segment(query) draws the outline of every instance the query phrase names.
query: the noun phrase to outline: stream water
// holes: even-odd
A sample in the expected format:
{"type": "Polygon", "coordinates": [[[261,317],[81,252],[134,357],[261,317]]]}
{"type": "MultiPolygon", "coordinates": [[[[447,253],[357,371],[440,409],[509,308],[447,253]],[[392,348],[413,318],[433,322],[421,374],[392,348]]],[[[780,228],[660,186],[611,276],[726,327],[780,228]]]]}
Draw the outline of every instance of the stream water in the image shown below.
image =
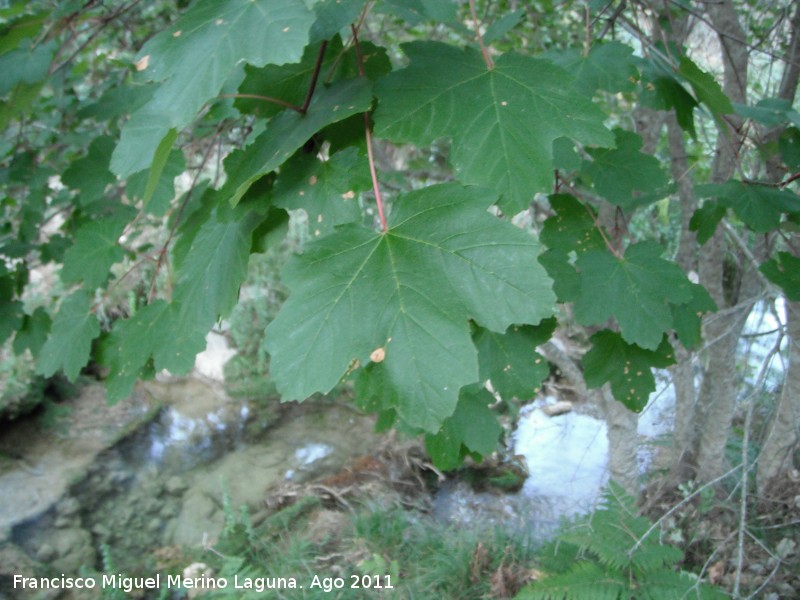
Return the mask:
{"type": "MultiPolygon", "coordinates": [[[[149,549],[174,545],[198,545],[212,543],[224,526],[226,502],[236,514],[241,506],[248,506],[252,513],[262,508],[267,489],[283,481],[303,482],[340,470],[349,457],[365,454],[376,444],[372,422],[342,404],[322,401],[309,408],[302,405],[288,405],[276,411],[276,400],[269,405],[259,405],[225,396],[218,387],[192,379],[168,384],[148,383],[148,394],[167,402],[154,419],[99,453],[76,480],[70,483],[46,510],[10,524],[9,539],[33,558],[66,573],[76,573],[81,564],[97,565],[100,561],[99,547],[107,546],[117,569],[134,568],[149,549]]],[[[35,479],[46,479],[51,475],[42,470],[35,479]]],[[[5,480],[0,477],[0,494],[5,480]]]]}
{"type": "MultiPolygon", "coordinates": [[[[36,560],[64,573],[77,573],[82,564],[102,567],[101,547],[109,548],[116,568],[134,567],[151,549],[176,545],[196,545],[212,543],[223,527],[226,504],[234,510],[246,504],[253,513],[262,506],[267,488],[285,481],[304,482],[339,471],[349,458],[369,453],[377,443],[372,421],[335,402],[316,403],[312,409],[297,404],[277,411],[274,404],[260,404],[229,398],[218,384],[192,379],[150,384],[125,407],[105,408],[100,392],[92,387],[77,406],[70,435],[36,434],[15,425],[16,442],[8,436],[5,441],[31,450],[17,468],[0,470],[0,496],[5,500],[0,514],[0,562],[24,568],[27,560],[36,560]],[[164,407],[143,425],[138,423],[154,410],[148,397],[164,407]],[[13,546],[23,552],[7,554],[13,546]]],[[[473,491],[466,482],[447,480],[434,499],[434,516],[459,525],[502,524],[527,530],[536,540],[550,536],[562,519],[593,509],[607,480],[608,444],[605,423],[580,409],[550,418],[542,409],[556,398],[540,398],[524,408],[510,442],[510,453],[524,457],[530,475],[519,493],[503,495],[473,491]]],[[[759,334],[777,328],[780,319],[763,307],[748,321],[745,352],[759,360],[772,359],[766,378],[780,379],[783,367],[779,355],[768,350],[780,342],[775,336],[759,334]]],[[[674,398],[667,373],[658,373],[658,389],[638,421],[642,441],[653,440],[672,429],[674,398]]],[[[653,454],[644,443],[640,463],[645,470],[653,454]]]]}

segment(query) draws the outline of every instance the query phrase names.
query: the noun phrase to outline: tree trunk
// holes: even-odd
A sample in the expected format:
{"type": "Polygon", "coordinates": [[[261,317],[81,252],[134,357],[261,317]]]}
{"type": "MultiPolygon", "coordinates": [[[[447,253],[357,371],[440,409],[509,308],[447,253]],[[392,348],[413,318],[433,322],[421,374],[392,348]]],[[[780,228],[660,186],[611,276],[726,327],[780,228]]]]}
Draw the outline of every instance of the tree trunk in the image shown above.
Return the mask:
{"type": "Polygon", "coordinates": [[[638,415],[627,408],[613,397],[607,384],[600,390],[596,391],[596,396],[603,409],[607,426],[607,433],[609,444],[609,467],[611,479],[623,487],[627,494],[637,499],[640,492],[640,485],[637,452],[639,446],[637,429],[638,421],[638,415]]]}
{"type": "MultiPolygon", "coordinates": [[[[800,302],[787,300],[787,332],[789,339],[789,361],[779,402],[774,412],[759,454],[757,473],[757,482],[759,494],[763,496],[770,486],[785,476],[794,465],[793,453],[800,443],[800,302]]],[[[791,21],[791,37],[788,49],[785,68],[778,96],[793,105],[800,77],[800,5],[798,5],[791,21]]],[[[768,160],[767,171],[770,180],[777,183],[783,179],[785,168],[779,160],[768,160]]],[[[777,140],[783,129],[782,127],[768,133],[764,141],[777,140]]],[[[794,234],[791,239],[795,257],[800,253],[797,249],[800,244],[800,235],[794,234]]]]}
{"type": "MultiPolygon", "coordinates": [[[[720,310],[706,319],[705,328],[708,356],[702,383],[691,421],[692,429],[683,433],[687,446],[680,452],[681,466],[695,472],[700,481],[708,481],[724,473],[724,452],[735,411],[738,387],[735,366],[737,344],[752,303],[736,307],[739,297],[749,301],[757,287],[757,282],[754,274],[742,276],[742,269],[749,267],[745,260],[736,265],[737,279],[743,277],[742,288],[726,279],[726,243],[723,227],[718,227],[714,235],[702,249],[699,269],[701,283],[705,286],[720,310]]],[[[724,70],[724,92],[734,102],[746,103],[746,89],[748,74],[748,49],[744,42],[746,38],[731,0],[707,4],[708,14],[721,42],[724,70]]],[[[728,126],[720,131],[712,171],[712,181],[724,182],[735,174],[742,138],[740,131],[741,119],[729,115],[728,126]]]]}
{"type": "Polygon", "coordinates": [[[757,478],[759,494],[763,495],[769,486],[787,474],[794,466],[795,452],[800,445],[800,302],[787,302],[787,326],[790,348],[789,366],[786,373],[782,391],[758,459],[757,478]]]}

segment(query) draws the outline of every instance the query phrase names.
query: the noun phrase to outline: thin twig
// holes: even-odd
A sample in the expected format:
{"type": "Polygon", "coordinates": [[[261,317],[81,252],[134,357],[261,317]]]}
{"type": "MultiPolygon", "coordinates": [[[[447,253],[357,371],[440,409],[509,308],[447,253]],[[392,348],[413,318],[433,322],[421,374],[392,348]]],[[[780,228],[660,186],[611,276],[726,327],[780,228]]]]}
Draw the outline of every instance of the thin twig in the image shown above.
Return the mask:
{"type": "MultiPolygon", "coordinates": [[[[736,571],[734,580],[733,595],[737,599],[740,595],[742,569],[744,564],[745,552],[744,542],[747,523],[747,516],[748,482],[749,471],[747,467],[748,462],[749,442],[749,436],[754,406],[754,402],[749,399],[745,421],[745,425],[742,446],[742,463],[743,467],[742,472],[739,514],[739,523],[737,545],[736,571]]],[[[763,372],[767,369],[762,369],[762,374],[763,372]]]]}
{"type": "Polygon", "coordinates": [[[627,0],[622,0],[619,5],[609,17],[606,22],[603,28],[597,37],[599,39],[603,39],[608,32],[614,25],[616,21],[627,5],[627,0]]]}
{"type": "MultiPolygon", "coordinates": [[[[367,148],[368,158],[374,193],[378,210],[381,227],[381,232],[386,232],[388,228],[384,210],[384,206],[376,171],[371,132],[369,113],[365,111],[364,116],[366,144],[367,148]]],[[[354,46],[356,51],[359,73],[360,77],[366,77],[362,52],[358,39],[357,27],[354,23],[351,28],[354,46]]]]}
{"type": "Polygon", "coordinates": [[[305,114],[303,108],[280,99],[272,97],[255,94],[238,93],[236,94],[220,94],[219,98],[246,98],[260,100],[282,106],[295,111],[301,114],[305,114]]]}
{"type": "MultiPolygon", "coordinates": [[[[119,7],[116,11],[105,17],[102,17],[95,31],[91,33],[87,39],[66,59],[57,67],[53,68],[51,65],[50,75],[54,74],[71,62],[77,56],[100,34],[103,29],[123,14],[131,9],[141,2],[141,0],[133,0],[130,4],[119,7]]],[[[87,7],[93,3],[87,3],[87,7]]]]}
{"type": "Polygon", "coordinates": [[[591,44],[591,11],[588,2],[585,8],[585,41],[583,54],[584,58],[588,57],[590,52],[591,44]]]}
{"type": "Polygon", "coordinates": [[[718,477],[702,485],[670,509],[649,527],[647,531],[642,535],[626,554],[629,558],[635,553],[642,544],[656,528],[660,527],[663,522],[675,512],[689,502],[695,497],[701,493],[729,476],[742,467],[742,465],[736,465],[718,477]]]}
{"type": "Polygon", "coordinates": [[[319,52],[305,100],[300,110],[301,114],[306,114],[307,111],[312,100],[315,89],[319,76],[325,53],[328,43],[327,39],[321,43],[319,52]]]}
{"type": "Polygon", "coordinates": [[[470,9],[477,39],[486,65],[489,70],[493,70],[495,65],[484,43],[482,35],[480,31],[480,26],[475,7],[475,0],[469,0],[470,9]]]}
{"type": "Polygon", "coordinates": [[[584,206],[592,219],[596,228],[599,232],[605,243],[609,251],[619,260],[623,259],[621,252],[616,249],[611,243],[607,237],[601,225],[597,220],[596,216],[588,205],[584,205],[584,206]]]}

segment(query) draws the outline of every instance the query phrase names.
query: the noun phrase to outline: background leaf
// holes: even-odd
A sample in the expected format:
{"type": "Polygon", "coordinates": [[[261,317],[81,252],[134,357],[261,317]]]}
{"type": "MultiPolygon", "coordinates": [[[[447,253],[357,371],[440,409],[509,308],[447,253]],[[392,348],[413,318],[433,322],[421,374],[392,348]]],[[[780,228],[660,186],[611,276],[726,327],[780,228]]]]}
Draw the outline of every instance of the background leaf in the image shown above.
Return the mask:
{"type": "Polygon", "coordinates": [[[584,325],[603,324],[612,316],[616,318],[624,341],[655,351],[665,332],[672,328],[673,322],[670,305],[688,303],[692,297],[689,281],[677,265],[662,258],[663,248],[654,242],[642,242],[628,247],[623,258],[618,258],[606,251],[592,251],[580,256],[577,261],[581,276],[580,292],[575,304],[575,316],[578,322],[584,325]]]}
{"type": "Polygon", "coordinates": [[[335,84],[317,91],[307,113],[303,115],[288,109],[270,121],[268,128],[245,149],[231,154],[225,162],[228,180],[220,193],[235,205],[253,183],[282,164],[310,139],[318,131],[328,125],[369,109],[372,100],[369,82],[360,78],[335,84]]]}
{"type": "Polygon", "coordinates": [[[121,207],[119,211],[111,217],[87,223],[76,232],[74,244],[68,248],[64,256],[64,263],[60,275],[63,282],[70,283],[83,281],[87,289],[92,289],[100,286],[106,282],[110,275],[109,270],[112,265],[122,260],[126,253],[118,243],[120,237],[135,211],[127,207],[121,207]]]}
{"type": "Polygon", "coordinates": [[[88,294],[81,289],[62,300],[59,311],[53,320],[50,337],[42,348],[37,364],[37,372],[47,377],[53,376],[60,368],[70,381],[74,381],[89,359],[92,341],[100,334],[100,328],[96,318],[91,311],[91,303],[88,294]]]}
{"type": "Polygon", "coordinates": [[[215,98],[238,63],[242,61],[258,66],[299,61],[308,40],[308,32],[315,18],[305,3],[292,0],[199,0],[178,21],[148,41],[136,57],[137,62],[149,56],[143,75],[146,80],[163,82],[149,102],[135,112],[123,128],[120,140],[111,159],[111,171],[124,178],[150,166],[158,146],[171,129],[181,130],[192,122],[203,104],[215,98]]]}
{"type": "Polygon", "coordinates": [[[615,398],[632,411],[639,412],[646,406],[650,395],[655,389],[655,380],[650,368],[655,367],[663,368],[674,363],[674,353],[665,335],[655,351],[644,349],[634,344],[627,344],[618,333],[605,330],[593,335],[590,339],[592,347],[584,356],[582,361],[586,383],[591,388],[599,388],[607,382],[611,383],[611,389],[615,398]]]}
{"type": "Polygon", "coordinates": [[[655,157],[641,152],[642,140],[637,134],[619,129],[614,129],[615,148],[587,149],[587,153],[592,157],[592,161],[584,161],[581,171],[590,178],[597,193],[615,205],[629,211],[645,203],[650,203],[659,199],[654,197],[646,198],[644,203],[638,196],[642,193],[655,192],[668,184],[668,177],[655,157]]]}
{"type": "Polygon", "coordinates": [[[526,400],[533,397],[541,383],[549,374],[549,364],[536,351],[537,346],[544,343],[551,337],[556,325],[555,319],[550,319],[537,326],[526,326],[514,325],[502,334],[480,327],[472,337],[478,352],[480,381],[491,380],[493,389],[505,399],[517,398],[521,400],[526,400]]]}
{"type": "Polygon", "coordinates": [[[350,147],[334,154],[327,160],[320,160],[317,156],[301,153],[297,155],[284,165],[275,184],[274,193],[274,204],[288,210],[303,209],[308,214],[310,231],[314,237],[323,236],[331,232],[336,225],[361,220],[362,212],[359,203],[359,194],[372,187],[368,163],[365,156],[359,153],[358,149],[350,147]]]}
{"type": "Polygon", "coordinates": [[[796,301],[800,301],[800,258],[794,256],[786,252],[778,252],[776,257],[773,258],[761,265],[760,270],[768,279],[783,289],[784,293],[789,300],[796,301]]]}
{"type": "Polygon", "coordinates": [[[479,386],[470,386],[462,390],[454,414],[445,420],[439,432],[433,435],[427,435],[425,441],[426,449],[437,467],[444,470],[451,470],[457,468],[467,454],[474,453],[481,457],[489,455],[496,450],[503,430],[495,414],[488,406],[496,400],[487,390],[479,386]]]}
{"type": "Polygon", "coordinates": [[[418,42],[402,46],[410,61],[409,66],[380,80],[375,89],[380,102],[375,115],[375,134],[397,142],[429,144],[439,138],[450,137],[453,141],[451,160],[455,167],[459,181],[487,186],[501,193],[500,208],[512,214],[528,207],[535,193],[551,189],[553,181],[553,140],[563,136],[588,144],[609,145],[613,143],[611,134],[603,125],[602,113],[584,96],[571,88],[572,75],[548,61],[510,54],[499,56],[492,71],[487,69],[479,51],[472,49],[459,50],[447,44],[432,42],[418,42]]]}

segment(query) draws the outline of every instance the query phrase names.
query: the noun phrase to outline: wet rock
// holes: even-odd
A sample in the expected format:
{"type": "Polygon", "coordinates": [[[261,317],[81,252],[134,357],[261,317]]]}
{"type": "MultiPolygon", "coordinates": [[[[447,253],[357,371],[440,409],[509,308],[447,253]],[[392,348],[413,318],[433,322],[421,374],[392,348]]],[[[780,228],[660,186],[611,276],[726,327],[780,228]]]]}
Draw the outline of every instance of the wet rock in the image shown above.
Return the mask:
{"type": "Polygon", "coordinates": [[[19,574],[27,576],[34,576],[38,564],[32,559],[17,545],[10,543],[4,543],[0,545],[0,575],[12,576],[15,574],[19,574]]]}
{"type": "Polygon", "coordinates": [[[188,488],[188,484],[181,477],[177,476],[171,476],[167,481],[165,485],[166,492],[172,495],[179,495],[183,493],[188,488]]]}
{"type": "Polygon", "coordinates": [[[178,506],[172,502],[171,502],[164,505],[159,512],[160,517],[165,520],[170,519],[174,517],[178,514],[178,506]]]}
{"type": "Polygon", "coordinates": [[[54,522],[54,526],[59,529],[63,529],[72,528],[80,525],[80,519],[70,516],[58,516],[54,522]]]}
{"type": "Polygon", "coordinates": [[[564,414],[573,411],[573,406],[572,402],[566,401],[558,401],[553,404],[546,405],[541,408],[542,412],[548,416],[552,417],[564,414]]]}
{"type": "Polygon", "coordinates": [[[109,528],[105,525],[100,522],[92,527],[92,533],[97,536],[100,540],[104,542],[111,537],[111,532],[109,528]]]}
{"type": "Polygon", "coordinates": [[[81,566],[94,566],[97,560],[96,552],[93,544],[91,535],[88,531],[78,528],[60,529],[53,532],[49,542],[53,546],[58,557],[50,563],[56,571],[67,573],[77,573],[81,566]]]}
{"type": "Polygon", "coordinates": [[[157,532],[161,530],[163,525],[162,520],[156,517],[150,520],[147,525],[147,530],[151,532],[157,532]]]}
{"type": "Polygon", "coordinates": [[[201,544],[204,538],[215,538],[222,529],[224,522],[223,514],[218,511],[215,502],[201,491],[196,489],[190,491],[175,522],[171,543],[177,544],[196,545],[201,544]]]}
{"type": "Polygon", "coordinates": [[[56,512],[61,516],[67,517],[78,514],[80,507],[80,503],[76,498],[69,496],[71,497],[66,497],[59,501],[56,507],[56,512]]]}
{"type": "Polygon", "coordinates": [[[796,552],[797,543],[793,540],[788,538],[782,538],[775,548],[776,553],[780,558],[785,559],[789,557],[796,552]]]}
{"type": "Polygon", "coordinates": [[[133,477],[133,473],[127,470],[119,470],[117,471],[110,472],[107,478],[107,483],[109,487],[113,489],[123,485],[130,481],[133,477]]]}
{"type": "Polygon", "coordinates": [[[41,562],[48,563],[52,561],[56,556],[56,550],[49,544],[43,544],[36,553],[36,559],[41,562]]]}
{"type": "Polygon", "coordinates": [[[142,512],[147,514],[154,513],[158,513],[161,508],[162,502],[156,498],[152,497],[142,502],[140,509],[142,512]]]}

